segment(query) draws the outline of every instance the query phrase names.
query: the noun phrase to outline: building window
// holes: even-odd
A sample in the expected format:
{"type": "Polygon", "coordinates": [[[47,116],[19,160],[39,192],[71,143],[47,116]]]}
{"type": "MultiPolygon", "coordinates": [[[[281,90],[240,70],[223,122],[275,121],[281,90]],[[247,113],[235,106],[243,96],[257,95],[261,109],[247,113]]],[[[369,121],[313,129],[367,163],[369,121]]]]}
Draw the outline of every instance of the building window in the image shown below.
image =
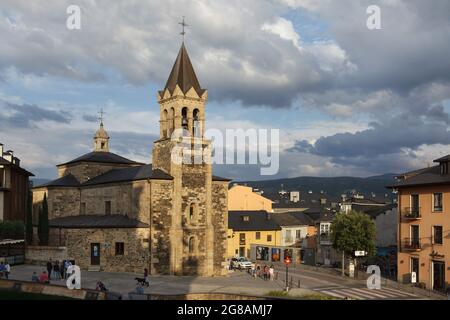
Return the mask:
{"type": "Polygon", "coordinates": [[[267,235],[267,242],[271,242],[272,240],[272,235],[267,235]]]}
{"type": "Polygon", "coordinates": [[[242,220],[245,222],[248,222],[250,220],[249,216],[242,216],[242,220]]]}
{"type": "Polygon", "coordinates": [[[194,204],[191,204],[189,210],[189,221],[192,222],[194,221],[194,204]]]}
{"type": "Polygon", "coordinates": [[[86,213],[86,202],[82,202],[80,208],[80,215],[85,215],[86,213]]]}
{"type": "Polygon", "coordinates": [[[442,162],[440,165],[440,170],[442,175],[444,175],[448,174],[448,162],[442,162]]]}
{"type": "Polygon", "coordinates": [[[436,244],[443,244],[443,230],[442,226],[433,226],[433,243],[436,244]]]}
{"type": "Polygon", "coordinates": [[[124,255],[124,242],[116,242],[115,245],[115,255],[117,255],[115,256],[124,255]]]}
{"type": "Polygon", "coordinates": [[[239,244],[241,245],[245,245],[246,240],[245,233],[240,233],[239,236],[239,244]]]}
{"type": "Polygon", "coordinates": [[[286,230],[286,242],[291,243],[292,241],[292,231],[290,230],[286,230]]]}
{"type": "Polygon", "coordinates": [[[188,243],[188,249],[190,254],[194,253],[195,249],[195,242],[194,244],[195,240],[194,237],[190,237],[188,243]]]}
{"type": "Polygon", "coordinates": [[[434,193],[433,196],[433,211],[438,212],[444,211],[443,210],[443,205],[442,207],[443,201],[443,194],[441,193],[434,193]]]}
{"type": "Polygon", "coordinates": [[[110,215],[111,213],[111,201],[105,201],[105,213],[106,215],[110,215]]]}
{"type": "Polygon", "coordinates": [[[255,238],[257,239],[255,240],[260,240],[261,238],[261,233],[260,232],[256,232],[255,238]]]}
{"type": "Polygon", "coordinates": [[[296,230],[296,239],[297,241],[301,240],[301,230],[296,230]]]}

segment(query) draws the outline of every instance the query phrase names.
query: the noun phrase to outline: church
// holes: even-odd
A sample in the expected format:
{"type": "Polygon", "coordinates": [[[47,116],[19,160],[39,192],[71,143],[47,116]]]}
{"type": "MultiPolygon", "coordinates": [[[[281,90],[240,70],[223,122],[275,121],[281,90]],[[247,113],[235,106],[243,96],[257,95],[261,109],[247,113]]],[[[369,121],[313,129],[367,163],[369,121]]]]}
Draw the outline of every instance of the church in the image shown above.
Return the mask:
{"type": "MultiPolygon", "coordinates": [[[[160,109],[160,138],[153,143],[151,164],[138,163],[109,151],[110,139],[102,120],[93,140],[93,151],[67,162],[57,165],[58,179],[33,188],[33,221],[37,224],[38,211],[46,194],[48,204],[50,232],[49,248],[58,248],[54,255],[48,254],[51,259],[72,259],[83,270],[115,272],[142,272],[146,267],[150,274],[193,275],[207,276],[226,275],[227,269],[228,179],[212,176],[212,166],[209,161],[179,162],[173,161],[171,156],[178,143],[172,134],[182,129],[191,145],[200,146],[202,153],[211,153],[211,141],[204,137],[205,119],[205,105],[207,101],[207,90],[201,87],[183,42],[164,89],[156,93],[160,109]]],[[[189,154],[189,149],[184,148],[182,152],[189,154]]]]}

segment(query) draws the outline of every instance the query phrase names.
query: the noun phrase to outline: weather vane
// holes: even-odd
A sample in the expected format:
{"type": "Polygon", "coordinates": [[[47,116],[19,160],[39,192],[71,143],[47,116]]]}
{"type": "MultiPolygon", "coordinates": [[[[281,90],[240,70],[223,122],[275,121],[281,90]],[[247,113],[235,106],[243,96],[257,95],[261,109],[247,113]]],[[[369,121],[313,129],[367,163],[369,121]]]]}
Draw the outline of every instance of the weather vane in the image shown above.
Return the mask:
{"type": "Polygon", "coordinates": [[[100,125],[103,126],[103,121],[105,112],[104,112],[102,108],[101,109],[98,113],[100,114],[98,115],[100,115],[98,119],[101,121],[100,125]]]}
{"type": "Polygon", "coordinates": [[[189,25],[185,23],[185,18],[183,15],[182,20],[182,22],[177,23],[180,24],[182,27],[182,32],[179,34],[182,35],[183,43],[184,41],[185,31],[185,27],[188,27],[189,25]]]}

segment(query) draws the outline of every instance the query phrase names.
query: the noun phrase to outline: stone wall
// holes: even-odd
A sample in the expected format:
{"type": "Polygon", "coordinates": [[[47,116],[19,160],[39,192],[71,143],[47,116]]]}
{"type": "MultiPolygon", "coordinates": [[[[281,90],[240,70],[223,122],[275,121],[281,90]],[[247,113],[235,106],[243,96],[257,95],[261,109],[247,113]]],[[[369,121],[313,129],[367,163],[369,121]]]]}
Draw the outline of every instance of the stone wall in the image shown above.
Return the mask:
{"type": "Polygon", "coordinates": [[[212,184],[212,209],[213,215],[214,237],[214,275],[226,275],[228,266],[227,259],[228,250],[227,248],[228,240],[227,242],[228,222],[228,182],[214,181],[212,184]]]}
{"type": "Polygon", "coordinates": [[[150,196],[149,183],[146,179],[140,181],[128,182],[94,186],[88,187],[84,187],[81,191],[81,202],[86,204],[86,214],[91,215],[105,214],[105,201],[111,201],[111,214],[121,214],[126,215],[130,218],[139,220],[146,223],[149,223],[150,204],[150,196]]]}
{"type": "Polygon", "coordinates": [[[112,169],[116,169],[125,168],[133,166],[136,166],[136,164],[116,164],[106,163],[84,162],[78,162],[73,164],[65,165],[58,165],[58,178],[66,175],[71,174],[81,183],[85,182],[112,169]]]}
{"type": "Polygon", "coordinates": [[[61,261],[67,259],[67,247],[45,246],[26,246],[25,253],[25,262],[28,264],[33,264],[44,265],[49,259],[61,261]]]}
{"type": "Polygon", "coordinates": [[[114,228],[108,229],[71,229],[67,230],[66,234],[67,254],[70,259],[74,259],[77,265],[84,270],[88,269],[91,265],[91,243],[100,243],[100,270],[108,272],[137,272],[142,273],[144,268],[148,268],[149,261],[148,256],[149,248],[148,243],[149,233],[149,229],[145,228],[114,228]],[[124,242],[124,255],[116,255],[115,251],[116,242],[124,242]]]}
{"type": "Polygon", "coordinates": [[[172,225],[172,209],[173,185],[172,181],[152,180],[151,183],[151,250],[152,254],[151,259],[151,274],[170,274],[171,270],[170,268],[171,242],[170,236],[171,236],[170,230],[172,225]]]}
{"type": "Polygon", "coordinates": [[[78,215],[80,211],[80,191],[78,188],[66,187],[52,187],[48,188],[41,188],[33,189],[33,222],[36,223],[38,222],[38,215],[39,205],[41,207],[45,192],[47,195],[47,199],[49,214],[49,219],[70,216],[78,215]]]}

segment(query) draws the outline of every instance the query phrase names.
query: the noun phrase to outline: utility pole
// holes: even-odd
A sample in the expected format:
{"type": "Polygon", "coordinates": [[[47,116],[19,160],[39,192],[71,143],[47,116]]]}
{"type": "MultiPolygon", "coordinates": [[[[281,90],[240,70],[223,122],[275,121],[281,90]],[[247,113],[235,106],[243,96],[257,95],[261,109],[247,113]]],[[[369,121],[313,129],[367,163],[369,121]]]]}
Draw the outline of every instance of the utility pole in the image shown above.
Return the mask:
{"type": "Polygon", "coordinates": [[[341,273],[342,277],[346,276],[345,275],[345,254],[343,250],[342,252],[342,258],[341,273]]]}

